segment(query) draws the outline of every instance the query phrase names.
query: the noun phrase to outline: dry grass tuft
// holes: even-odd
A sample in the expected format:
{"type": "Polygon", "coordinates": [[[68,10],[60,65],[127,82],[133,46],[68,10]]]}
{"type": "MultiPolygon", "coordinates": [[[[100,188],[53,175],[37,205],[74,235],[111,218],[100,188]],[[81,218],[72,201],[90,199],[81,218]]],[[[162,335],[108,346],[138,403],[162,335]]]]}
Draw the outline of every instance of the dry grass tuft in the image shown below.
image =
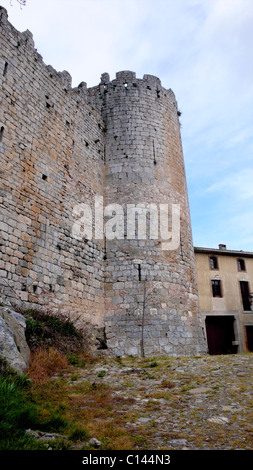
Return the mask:
{"type": "Polygon", "coordinates": [[[42,385],[49,381],[54,374],[69,368],[69,364],[66,356],[61,353],[54,347],[50,347],[48,350],[41,348],[37,349],[31,356],[31,363],[29,371],[29,375],[32,380],[34,385],[42,385]]]}

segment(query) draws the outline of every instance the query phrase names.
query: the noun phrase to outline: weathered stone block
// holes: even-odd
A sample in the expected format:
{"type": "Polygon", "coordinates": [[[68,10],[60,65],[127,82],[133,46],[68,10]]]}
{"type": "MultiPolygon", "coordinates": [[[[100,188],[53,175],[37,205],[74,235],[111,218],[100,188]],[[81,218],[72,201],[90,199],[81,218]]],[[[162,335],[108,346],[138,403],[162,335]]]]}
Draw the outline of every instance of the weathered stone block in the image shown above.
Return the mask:
{"type": "Polygon", "coordinates": [[[26,341],[25,334],[26,321],[22,315],[16,312],[10,307],[0,307],[0,356],[6,359],[10,366],[18,373],[22,373],[29,367],[30,351],[26,341]]]}

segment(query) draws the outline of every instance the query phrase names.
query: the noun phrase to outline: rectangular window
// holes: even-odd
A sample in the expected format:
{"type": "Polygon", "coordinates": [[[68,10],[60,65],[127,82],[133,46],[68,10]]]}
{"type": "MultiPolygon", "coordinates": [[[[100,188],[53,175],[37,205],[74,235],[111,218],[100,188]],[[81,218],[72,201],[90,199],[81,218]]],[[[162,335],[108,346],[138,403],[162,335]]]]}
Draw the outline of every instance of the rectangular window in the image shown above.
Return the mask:
{"type": "Polygon", "coordinates": [[[215,256],[210,256],[209,259],[210,269],[214,269],[216,270],[220,269],[218,267],[218,258],[215,256]]]}
{"type": "Polygon", "coordinates": [[[242,297],[243,309],[245,311],[250,311],[251,309],[250,296],[249,285],[248,281],[240,281],[241,299],[242,297]]]}
{"type": "Polygon", "coordinates": [[[212,291],[213,297],[222,297],[221,281],[219,280],[211,280],[212,287],[212,291]]]}
{"type": "Polygon", "coordinates": [[[238,271],[246,271],[246,268],[244,259],[237,259],[237,263],[238,271]]]}

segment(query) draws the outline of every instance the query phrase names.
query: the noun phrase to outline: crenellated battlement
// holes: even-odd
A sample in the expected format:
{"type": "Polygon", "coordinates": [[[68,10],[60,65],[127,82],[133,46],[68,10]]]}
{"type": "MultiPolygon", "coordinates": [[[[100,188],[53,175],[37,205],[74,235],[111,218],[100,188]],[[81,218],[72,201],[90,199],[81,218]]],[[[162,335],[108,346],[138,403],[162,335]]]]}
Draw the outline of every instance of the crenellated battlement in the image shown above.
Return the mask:
{"type": "Polygon", "coordinates": [[[170,108],[170,111],[174,113],[176,119],[178,108],[177,102],[174,94],[171,89],[167,89],[162,86],[161,81],[158,77],[152,75],[146,74],[142,78],[136,78],[136,73],[131,71],[121,71],[116,73],[116,78],[111,80],[109,73],[104,73],[101,75],[100,84],[96,86],[87,89],[87,93],[88,97],[87,100],[92,106],[96,106],[102,114],[105,106],[109,99],[114,99],[116,96],[122,100],[136,100],[143,99],[145,95],[149,101],[151,106],[157,101],[161,101],[159,107],[162,103],[170,108]]]}

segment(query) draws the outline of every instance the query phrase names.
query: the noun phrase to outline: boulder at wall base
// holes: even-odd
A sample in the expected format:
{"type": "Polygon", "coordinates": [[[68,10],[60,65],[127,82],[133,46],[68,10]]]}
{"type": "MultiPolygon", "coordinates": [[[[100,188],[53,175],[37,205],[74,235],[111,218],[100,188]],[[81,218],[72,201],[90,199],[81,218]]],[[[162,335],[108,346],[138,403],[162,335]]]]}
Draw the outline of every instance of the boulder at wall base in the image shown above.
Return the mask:
{"type": "Polygon", "coordinates": [[[5,358],[10,367],[20,374],[24,373],[27,368],[28,368],[30,359],[30,350],[26,341],[25,335],[26,321],[23,315],[14,311],[11,307],[5,306],[0,306],[0,357],[5,358]]]}

